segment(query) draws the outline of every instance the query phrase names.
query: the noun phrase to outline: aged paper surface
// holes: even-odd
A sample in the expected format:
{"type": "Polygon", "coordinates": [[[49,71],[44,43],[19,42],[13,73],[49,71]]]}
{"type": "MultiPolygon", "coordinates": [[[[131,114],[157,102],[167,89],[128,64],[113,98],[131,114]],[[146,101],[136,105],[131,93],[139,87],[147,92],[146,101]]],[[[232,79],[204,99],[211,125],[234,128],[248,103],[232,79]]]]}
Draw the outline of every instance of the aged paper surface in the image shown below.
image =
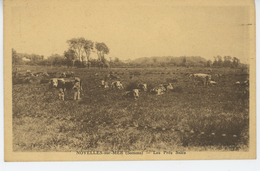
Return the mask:
{"type": "Polygon", "coordinates": [[[225,1],[177,1],[163,0],[125,1],[113,0],[109,1],[57,0],[5,0],[4,5],[4,81],[5,161],[75,161],[116,160],[151,160],[256,159],[255,57],[255,12],[254,1],[237,0],[225,1]]]}

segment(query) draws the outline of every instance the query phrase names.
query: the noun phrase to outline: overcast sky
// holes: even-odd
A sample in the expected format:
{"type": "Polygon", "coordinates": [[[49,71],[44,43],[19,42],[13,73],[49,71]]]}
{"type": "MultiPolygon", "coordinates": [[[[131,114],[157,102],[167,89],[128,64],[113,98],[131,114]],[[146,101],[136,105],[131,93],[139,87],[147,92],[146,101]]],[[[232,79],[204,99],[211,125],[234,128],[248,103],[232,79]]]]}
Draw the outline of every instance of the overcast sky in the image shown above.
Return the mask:
{"type": "Polygon", "coordinates": [[[71,38],[82,37],[94,41],[103,42],[109,47],[110,51],[108,57],[118,57],[123,60],[141,57],[160,56],[201,56],[207,59],[212,59],[215,55],[238,57],[242,62],[246,62],[249,57],[249,27],[254,27],[249,22],[249,9],[242,6],[226,6],[218,7],[208,6],[204,7],[200,6],[193,7],[185,6],[175,6],[171,4],[160,1],[132,1],[82,1],[76,0],[69,3],[57,3],[57,1],[41,1],[39,3],[19,5],[12,7],[12,16],[13,48],[19,53],[35,53],[47,57],[54,53],[61,54],[68,49],[68,45],[66,41],[71,38]]]}

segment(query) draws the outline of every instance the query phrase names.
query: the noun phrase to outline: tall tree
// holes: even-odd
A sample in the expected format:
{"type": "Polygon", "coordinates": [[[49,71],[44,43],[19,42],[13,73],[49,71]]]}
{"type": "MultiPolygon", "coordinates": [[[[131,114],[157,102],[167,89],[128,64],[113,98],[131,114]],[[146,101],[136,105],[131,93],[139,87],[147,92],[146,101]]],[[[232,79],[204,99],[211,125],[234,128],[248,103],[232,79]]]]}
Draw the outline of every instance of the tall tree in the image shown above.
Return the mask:
{"type": "Polygon", "coordinates": [[[221,55],[220,57],[218,54],[217,59],[218,66],[222,66],[223,65],[223,61],[221,55]]]}
{"type": "Polygon", "coordinates": [[[230,67],[232,62],[232,57],[230,56],[224,56],[224,60],[223,65],[225,67],[230,67]]]}
{"type": "Polygon", "coordinates": [[[95,47],[96,48],[98,57],[100,61],[105,62],[105,60],[104,55],[109,53],[109,49],[106,44],[102,42],[103,43],[100,43],[96,42],[95,47]]]}
{"type": "Polygon", "coordinates": [[[91,52],[93,49],[93,45],[94,43],[90,40],[85,40],[84,48],[83,46],[87,59],[88,63],[90,61],[89,57],[91,53],[91,52]]]}
{"type": "Polygon", "coordinates": [[[86,42],[85,38],[81,37],[79,38],[73,38],[69,40],[67,40],[68,45],[69,43],[69,48],[73,50],[74,50],[76,58],[80,61],[84,60],[83,59],[84,47],[86,42]]]}

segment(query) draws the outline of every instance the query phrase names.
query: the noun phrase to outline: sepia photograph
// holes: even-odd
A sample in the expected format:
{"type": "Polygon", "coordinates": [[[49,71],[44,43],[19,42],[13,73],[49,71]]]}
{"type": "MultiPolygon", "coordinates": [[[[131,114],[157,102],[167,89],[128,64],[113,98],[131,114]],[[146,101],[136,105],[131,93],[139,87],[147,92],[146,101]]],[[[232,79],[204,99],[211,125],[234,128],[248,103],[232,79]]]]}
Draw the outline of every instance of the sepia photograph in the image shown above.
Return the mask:
{"type": "Polygon", "coordinates": [[[71,0],[5,0],[4,5],[4,81],[5,161],[35,161],[112,160],[157,160],[202,159],[256,159],[256,123],[255,88],[256,84],[255,19],[255,1],[198,1],[192,0],[188,2],[164,0],[125,0],[99,0],[95,1],[71,0]]]}

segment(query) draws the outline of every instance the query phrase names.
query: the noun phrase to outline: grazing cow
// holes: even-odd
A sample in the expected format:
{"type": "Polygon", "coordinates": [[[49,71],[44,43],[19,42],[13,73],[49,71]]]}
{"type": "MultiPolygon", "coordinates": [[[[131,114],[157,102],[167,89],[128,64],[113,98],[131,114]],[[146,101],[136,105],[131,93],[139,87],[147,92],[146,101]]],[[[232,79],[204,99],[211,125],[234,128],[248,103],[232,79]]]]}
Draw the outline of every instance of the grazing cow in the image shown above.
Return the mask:
{"type": "Polygon", "coordinates": [[[166,88],[161,84],[156,88],[152,89],[151,92],[156,94],[157,95],[161,95],[165,93],[166,92],[166,88]]]}
{"type": "Polygon", "coordinates": [[[139,98],[140,89],[133,89],[132,91],[128,91],[123,94],[124,97],[130,97],[135,99],[135,100],[139,98]]]}
{"type": "Polygon", "coordinates": [[[109,82],[104,81],[103,79],[101,82],[101,86],[99,87],[105,88],[109,88],[108,83],[109,82]]]}
{"type": "Polygon", "coordinates": [[[64,71],[60,76],[60,78],[66,78],[66,73],[64,71]]]}
{"type": "Polygon", "coordinates": [[[191,78],[193,77],[193,74],[189,74],[188,77],[191,78]]]}
{"type": "Polygon", "coordinates": [[[216,77],[221,77],[223,75],[221,74],[215,74],[216,77]]]}
{"type": "Polygon", "coordinates": [[[123,89],[123,86],[121,82],[119,81],[114,81],[116,82],[112,82],[111,87],[112,88],[123,89]]]}
{"type": "Polygon", "coordinates": [[[207,74],[197,73],[199,74],[194,74],[191,76],[195,79],[196,83],[196,86],[198,82],[200,82],[204,84],[204,86],[205,86],[209,85],[209,81],[211,81],[211,75],[207,74]]]}
{"type": "Polygon", "coordinates": [[[233,84],[235,85],[241,85],[240,81],[238,81],[233,84]]]}
{"type": "Polygon", "coordinates": [[[69,72],[65,75],[66,77],[67,78],[74,77],[74,73],[73,72],[69,72]]]}
{"type": "Polygon", "coordinates": [[[26,76],[31,77],[29,76],[34,76],[32,72],[29,70],[26,71],[26,76]]]}
{"type": "Polygon", "coordinates": [[[45,77],[49,77],[49,74],[45,72],[41,74],[45,77]]]}
{"type": "Polygon", "coordinates": [[[173,90],[173,87],[171,83],[167,83],[169,84],[165,84],[163,85],[166,90],[173,90]]]}
{"type": "Polygon", "coordinates": [[[234,85],[241,86],[249,86],[249,80],[247,80],[242,83],[239,81],[235,82],[234,85]]]}
{"type": "Polygon", "coordinates": [[[117,76],[110,74],[109,74],[108,73],[107,78],[112,79],[119,79],[121,77],[117,76]]]}
{"type": "Polygon", "coordinates": [[[247,86],[249,86],[249,80],[247,80],[243,82],[242,85],[247,86]]]}
{"type": "Polygon", "coordinates": [[[137,85],[138,88],[143,91],[147,91],[147,84],[143,83],[141,83],[137,85]]]}
{"type": "Polygon", "coordinates": [[[55,78],[51,79],[50,88],[55,88],[62,89],[64,93],[67,90],[73,90],[74,92],[74,100],[79,99],[80,99],[80,92],[82,89],[81,81],[79,77],[78,79],[77,77],[72,80],[70,80],[62,78],[55,78]]]}

